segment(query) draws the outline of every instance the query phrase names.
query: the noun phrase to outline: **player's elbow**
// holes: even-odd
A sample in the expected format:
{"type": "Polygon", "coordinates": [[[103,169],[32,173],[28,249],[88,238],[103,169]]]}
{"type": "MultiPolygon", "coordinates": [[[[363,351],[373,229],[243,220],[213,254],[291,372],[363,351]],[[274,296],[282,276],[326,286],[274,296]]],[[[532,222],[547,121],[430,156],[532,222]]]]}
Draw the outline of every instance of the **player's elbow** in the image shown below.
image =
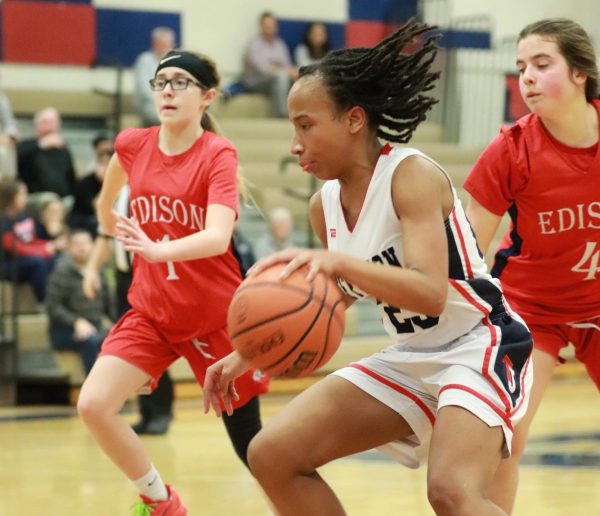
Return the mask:
{"type": "Polygon", "coordinates": [[[445,308],[446,304],[446,300],[444,299],[442,300],[436,300],[435,302],[431,303],[431,307],[425,312],[428,316],[436,317],[440,316],[443,312],[445,308]]]}
{"type": "Polygon", "coordinates": [[[220,255],[225,254],[228,250],[231,243],[231,239],[222,238],[220,236],[214,240],[214,247],[215,255],[220,255]]]}
{"type": "Polygon", "coordinates": [[[429,290],[429,294],[425,300],[425,310],[422,312],[430,316],[436,317],[442,314],[443,311],[445,310],[447,298],[447,286],[445,285],[437,288],[434,287],[429,290]]]}

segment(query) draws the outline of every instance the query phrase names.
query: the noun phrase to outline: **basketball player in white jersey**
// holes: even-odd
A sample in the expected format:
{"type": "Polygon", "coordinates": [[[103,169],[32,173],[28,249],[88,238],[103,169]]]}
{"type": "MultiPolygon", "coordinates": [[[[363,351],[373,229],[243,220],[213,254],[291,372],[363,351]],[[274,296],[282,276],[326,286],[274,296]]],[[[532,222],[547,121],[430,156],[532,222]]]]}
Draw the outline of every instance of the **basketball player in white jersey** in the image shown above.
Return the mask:
{"type": "MultiPolygon", "coordinates": [[[[423,94],[432,88],[437,75],[429,70],[437,49],[431,37],[409,55],[404,48],[431,29],[413,21],[371,49],[347,49],[330,53],[317,64],[302,68],[288,99],[289,113],[295,129],[291,148],[305,171],[327,182],[310,202],[311,224],[327,250],[285,250],[256,264],[254,274],[278,261],[289,261],[283,276],[306,263],[310,279],[320,270],[336,278],[349,303],[364,298],[377,303],[392,344],[383,351],[343,368],[301,393],[256,435],[248,450],[251,469],[280,515],[344,515],[342,504],[316,470],[334,459],[377,447],[411,468],[428,461],[428,498],[436,514],[477,516],[506,514],[486,494],[499,462],[510,455],[513,427],[525,411],[532,370],[529,364],[532,342],[527,326],[507,307],[498,284],[487,273],[472,232],[448,175],[435,162],[416,150],[382,145],[377,137],[394,142],[406,142],[435,100],[423,94]]],[[[219,397],[228,406],[235,394],[232,378],[249,368],[235,352],[209,368],[205,385],[205,409],[218,406],[219,397]]]]}

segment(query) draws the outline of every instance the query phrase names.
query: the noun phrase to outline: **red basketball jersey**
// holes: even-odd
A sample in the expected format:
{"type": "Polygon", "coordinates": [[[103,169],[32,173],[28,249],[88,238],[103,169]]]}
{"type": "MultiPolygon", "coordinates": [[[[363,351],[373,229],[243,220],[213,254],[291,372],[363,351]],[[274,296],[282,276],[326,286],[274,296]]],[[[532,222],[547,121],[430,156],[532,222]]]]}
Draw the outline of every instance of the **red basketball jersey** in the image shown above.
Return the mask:
{"type": "MultiPolygon", "coordinates": [[[[504,128],[486,149],[465,181],[464,187],[485,209],[502,216],[508,209],[512,223],[496,254],[492,273],[501,279],[504,291],[512,305],[528,322],[541,324],[575,322],[598,316],[600,312],[600,145],[585,149],[567,147],[556,140],[548,133],[537,115],[528,114],[511,127],[504,128]]],[[[596,111],[600,109],[600,101],[593,101],[596,111]]]]}
{"type": "MultiPolygon", "coordinates": [[[[128,174],[130,189],[130,215],[136,217],[145,233],[154,241],[166,241],[178,239],[203,230],[207,207],[211,204],[222,204],[238,212],[237,170],[238,164],[236,150],[228,140],[207,131],[184,153],[173,156],[165,155],[158,147],[158,126],[145,129],[126,129],[118,135],[115,146],[119,161],[128,174]]],[[[139,256],[135,256],[133,281],[127,297],[131,306],[156,323],[161,332],[173,340],[183,340],[198,337],[224,327],[226,323],[227,309],[234,292],[241,281],[240,267],[230,247],[223,255],[208,258],[176,262],[149,263],[139,256]]]]}

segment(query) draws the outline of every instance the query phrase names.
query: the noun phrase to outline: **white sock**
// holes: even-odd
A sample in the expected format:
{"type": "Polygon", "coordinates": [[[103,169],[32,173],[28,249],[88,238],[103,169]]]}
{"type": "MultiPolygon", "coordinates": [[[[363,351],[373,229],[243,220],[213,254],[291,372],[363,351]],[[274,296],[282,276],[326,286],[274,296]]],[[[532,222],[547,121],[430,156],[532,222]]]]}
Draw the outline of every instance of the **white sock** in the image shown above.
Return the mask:
{"type": "Polygon", "coordinates": [[[153,465],[145,475],[138,479],[133,481],[133,483],[141,494],[154,501],[166,500],[168,497],[168,493],[165,485],[158,472],[153,465]]]}

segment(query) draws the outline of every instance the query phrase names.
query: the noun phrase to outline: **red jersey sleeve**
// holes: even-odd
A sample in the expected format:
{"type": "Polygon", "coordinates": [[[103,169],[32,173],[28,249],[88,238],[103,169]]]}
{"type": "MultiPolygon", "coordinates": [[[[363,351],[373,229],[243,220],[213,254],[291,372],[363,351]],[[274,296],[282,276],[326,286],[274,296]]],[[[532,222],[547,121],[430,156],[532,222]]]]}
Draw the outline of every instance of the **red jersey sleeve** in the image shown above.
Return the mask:
{"type": "Polygon", "coordinates": [[[489,211],[499,216],[503,215],[513,203],[516,195],[527,185],[528,170],[525,150],[515,140],[515,132],[520,133],[519,129],[508,128],[502,131],[487,147],[477,161],[462,186],[477,201],[489,211]]]}
{"type": "Polygon", "coordinates": [[[146,129],[129,128],[122,131],[118,134],[115,143],[115,152],[116,152],[120,163],[127,173],[130,173],[132,163],[140,148],[143,140],[142,136],[146,129]]]}
{"type": "Polygon", "coordinates": [[[220,148],[216,151],[209,167],[208,194],[207,201],[207,206],[214,204],[220,204],[231,208],[237,215],[238,211],[238,188],[237,184],[238,166],[238,162],[237,153],[234,147],[226,139],[219,138],[214,144],[218,143],[220,148]]]}

